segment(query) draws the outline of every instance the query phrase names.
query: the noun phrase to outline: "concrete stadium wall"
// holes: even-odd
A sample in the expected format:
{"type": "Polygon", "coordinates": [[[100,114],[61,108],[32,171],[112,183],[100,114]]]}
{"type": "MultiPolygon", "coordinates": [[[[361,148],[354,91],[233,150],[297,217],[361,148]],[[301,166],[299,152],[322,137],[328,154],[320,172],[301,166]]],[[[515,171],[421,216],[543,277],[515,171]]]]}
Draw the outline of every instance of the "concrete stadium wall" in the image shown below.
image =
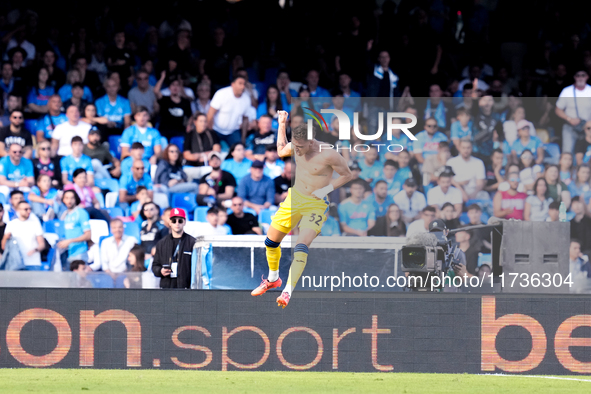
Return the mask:
{"type": "Polygon", "coordinates": [[[246,291],[178,291],[148,290],[0,289],[0,367],[115,368],[238,370],[304,370],[319,371],[473,373],[591,374],[591,296],[435,294],[399,293],[367,293],[295,292],[289,306],[284,311],[275,305],[276,291],[254,299],[246,291]]]}

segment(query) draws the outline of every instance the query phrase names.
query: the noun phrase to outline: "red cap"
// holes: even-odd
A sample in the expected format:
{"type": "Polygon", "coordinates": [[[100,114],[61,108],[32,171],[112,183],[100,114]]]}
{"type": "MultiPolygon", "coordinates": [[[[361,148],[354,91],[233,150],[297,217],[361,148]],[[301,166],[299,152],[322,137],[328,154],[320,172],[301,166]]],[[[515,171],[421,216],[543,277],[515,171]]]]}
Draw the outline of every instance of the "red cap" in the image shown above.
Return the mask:
{"type": "Polygon", "coordinates": [[[170,218],[176,217],[180,217],[186,220],[186,214],[184,210],[185,209],[177,208],[173,208],[170,213],[170,218]]]}

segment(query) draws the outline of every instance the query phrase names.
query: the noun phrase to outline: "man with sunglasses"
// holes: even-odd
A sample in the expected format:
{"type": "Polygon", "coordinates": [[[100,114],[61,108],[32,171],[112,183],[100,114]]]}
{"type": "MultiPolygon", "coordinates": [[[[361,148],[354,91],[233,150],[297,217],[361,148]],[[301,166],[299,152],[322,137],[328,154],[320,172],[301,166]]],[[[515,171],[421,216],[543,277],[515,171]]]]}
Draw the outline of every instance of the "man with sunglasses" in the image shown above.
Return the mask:
{"type": "Polygon", "coordinates": [[[52,188],[53,186],[57,189],[62,189],[62,177],[59,157],[51,158],[51,152],[50,141],[44,140],[37,145],[36,155],[37,157],[33,159],[34,173],[35,179],[38,179],[39,175],[48,175],[51,179],[52,188]]]}
{"type": "Polygon", "coordinates": [[[24,116],[22,111],[18,110],[13,110],[9,115],[10,124],[0,128],[0,156],[5,157],[7,154],[7,147],[13,143],[17,143],[24,149],[26,145],[32,147],[33,144],[31,135],[28,131],[24,129],[24,116]]]}
{"type": "Polygon", "coordinates": [[[31,207],[29,203],[25,201],[21,201],[17,207],[18,214],[16,218],[10,221],[6,226],[2,242],[2,249],[4,249],[7,241],[12,237],[17,243],[26,266],[41,266],[41,261],[40,252],[45,249],[45,242],[43,236],[43,230],[39,221],[32,217],[31,212],[31,207]]]}
{"type": "Polygon", "coordinates": [[[10,145],[8,155],[0,159],[0,193],[9,194],[11,190],[16,189],[23,191],[29,191],[34,184],[34,172],[32,162],[28,159],[22,157],[23,149],[17,142],[10,145]]]}
{"type": "Polygon", "coordinates": [[[145,107],[148,111],[150,116],[157,112],[158,106],[157,100],[152,87],[149,83],[149,73],[143,69],[137,72],[135,79],[137,83],[137,86],[131,89],[128,94],[128,98],[130,102],[132,112],[137,113],[139,107],[145,107]]]}
{"type": "Polygon", "coordinates": [[[127,172],[123,173],[120,180],[119,200],[120,204],[126,203],[129,204],[137,200],[136,193],[137,186],[144,186],[148,191],[150,199],[153,199],[153,184],[150,175],[145,173],[145,163],[141,160],[135,160],[132,164],[131,173],[127,172]]]}
{"type": "Polygon", "coordinates": [[[436,118],[430,117],[425,122],[425,129],[416,135],[417,140],[413,142],[413,150],[414,156],[421,165],[429,155],[437,155],[439,143],[443,141],[448,141],[446,135],[438,131],[438,124],[436,118]]]}
{"type": "Polygon", "coordinates": [[[191,287],[191,262],[194,244],[196,239],[184,232],[184,228],[186,223],[186,214],[184,210],[179,208],[173,208],[170,212],[170,216],[171,234],[165,237],[157,243],[152,268],[154,275],[161,278],[160,283],[160,288],[184,288],[186,289],[191,287]]]}

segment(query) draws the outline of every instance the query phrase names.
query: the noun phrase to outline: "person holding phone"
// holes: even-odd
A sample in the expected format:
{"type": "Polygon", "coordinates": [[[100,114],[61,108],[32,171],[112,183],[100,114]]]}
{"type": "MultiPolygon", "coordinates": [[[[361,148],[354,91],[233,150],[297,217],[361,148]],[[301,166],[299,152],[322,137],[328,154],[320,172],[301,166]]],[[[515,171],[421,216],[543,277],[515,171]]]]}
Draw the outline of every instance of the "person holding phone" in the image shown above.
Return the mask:
{"type": "Polygon", "coordinates": [[[184,232],[184,228],[187,220],[186,214],[184,210],[179,208],[172,208],[170,212],[170,225],[171,233],[159,241],[156,245],[156,250],[152,266],[152,270],[155,276],[161,278],[160,283],[161,288],[191,288],[191,260],[194,246],[196,239],[184,232]]]}

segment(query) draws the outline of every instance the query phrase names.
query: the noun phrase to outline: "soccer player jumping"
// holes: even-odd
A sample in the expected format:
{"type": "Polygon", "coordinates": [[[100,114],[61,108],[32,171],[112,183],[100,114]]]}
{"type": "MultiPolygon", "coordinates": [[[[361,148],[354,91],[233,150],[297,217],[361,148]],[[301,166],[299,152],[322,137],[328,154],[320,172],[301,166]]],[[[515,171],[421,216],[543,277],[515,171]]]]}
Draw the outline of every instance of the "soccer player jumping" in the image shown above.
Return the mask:
{"type": "Polygon", "coordinates": [[[306,265],[309,246],[320,232],[323,225],[327,218],[329,208],[328,193],[349,182],[353,177],[345,160],[338,152],[325,146],[321,149],[322,142],[307,139],[307,125],[301,125],[292,130],[292,142],[287,142],[286,127],[288,112],[278,111],[279,124],[277,142],[278,155],[282,158],[292,156],[292,150],[295,150],[296,177],[294,186],[289,189],[286,199],[280,205],[274,216],[265,241],[267,262],[269,266],[269,275],[251,294],[256,297],[263,294],[268,290],[282,286],[282,281],[279,277],[279,263],[281,255],[280,243],[298,222],[300,231],[294,251],[294,257],[289,272],[288,282],[282,293],[277,299],[278,306],[286,307],[293,291],[306,265]],[[334,170],[340,177],[332,179],[334,170]]]}

